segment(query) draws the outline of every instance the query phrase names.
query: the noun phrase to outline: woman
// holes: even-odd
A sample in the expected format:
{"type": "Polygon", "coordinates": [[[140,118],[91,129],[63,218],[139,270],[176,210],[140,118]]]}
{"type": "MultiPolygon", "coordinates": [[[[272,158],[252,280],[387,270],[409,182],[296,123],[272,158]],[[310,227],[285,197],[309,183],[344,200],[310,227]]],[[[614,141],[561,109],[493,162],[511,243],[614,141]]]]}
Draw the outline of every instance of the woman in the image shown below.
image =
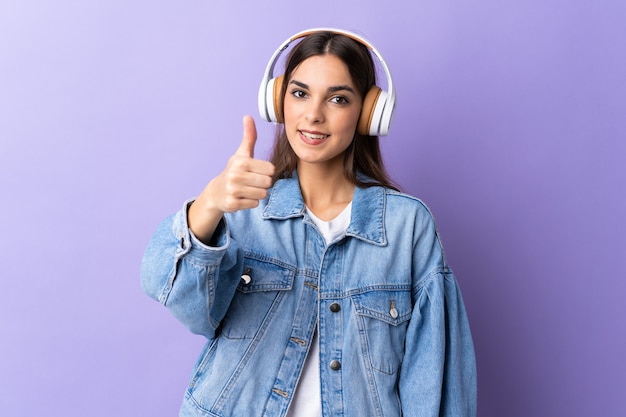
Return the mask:
{"type": "Polygon", "coordinates": [[[379,416],[474,416],[476,407],[476,374],[473,347],[465,310],[453,272],[448,268],[432,216],[420,201],[396,190],[384,171],[377,139],[359,126],[371,93],[375,88],[375,72],[367,41],[345,31],[313,30],[296,45],[288,56],[284,76],[277,79],[276,119],[285,124],[278,132],[271,161],[254,160],[256,132],[253,120],[246,116],[242,143],[221,174],[209,182],[198,198],[185,204],[182,210],[163,222],[148,245],[142,266],[143,290],[162,303],[192,331],[209,339],[196,365],[181,409],[180,416],[335,416],[356,417],[379,416]]]}

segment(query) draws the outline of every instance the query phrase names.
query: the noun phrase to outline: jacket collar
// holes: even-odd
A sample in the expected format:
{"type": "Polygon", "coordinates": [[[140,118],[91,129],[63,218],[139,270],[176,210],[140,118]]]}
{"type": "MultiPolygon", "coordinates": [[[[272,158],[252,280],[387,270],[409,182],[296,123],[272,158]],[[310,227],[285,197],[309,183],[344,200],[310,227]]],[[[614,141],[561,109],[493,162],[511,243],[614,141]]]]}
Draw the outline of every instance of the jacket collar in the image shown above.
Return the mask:
{"type": "MultiPolygon", "coordinates": [[[[386,196],[386,190],[382,187],[375,186],[366,188],[356,187],[353,197],[351,219],[346,234],[376,245],[383,246],[387,245],[384,220],[386,196]]],[[[285,220],[290,218],[303,217],[305,213],[305,207],[296,172],[290,178],[278,180],[270,191],[267,202],[262,215],[263,219],[285,220]]]]}

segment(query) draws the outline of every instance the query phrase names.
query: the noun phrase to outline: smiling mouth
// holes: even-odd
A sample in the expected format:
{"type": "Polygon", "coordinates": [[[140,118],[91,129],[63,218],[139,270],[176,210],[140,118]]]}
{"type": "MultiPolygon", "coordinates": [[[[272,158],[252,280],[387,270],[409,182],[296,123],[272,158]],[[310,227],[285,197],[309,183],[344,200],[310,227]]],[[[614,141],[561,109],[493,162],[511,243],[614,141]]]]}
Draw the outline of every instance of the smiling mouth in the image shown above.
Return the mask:
{"type": "Polygon", "coordinates": [[[315,133],[307,132],[301,130],[300,133],[304,138],[314,141],[321,141],[327,138],[329,135],[319,133],[315,133]]]}

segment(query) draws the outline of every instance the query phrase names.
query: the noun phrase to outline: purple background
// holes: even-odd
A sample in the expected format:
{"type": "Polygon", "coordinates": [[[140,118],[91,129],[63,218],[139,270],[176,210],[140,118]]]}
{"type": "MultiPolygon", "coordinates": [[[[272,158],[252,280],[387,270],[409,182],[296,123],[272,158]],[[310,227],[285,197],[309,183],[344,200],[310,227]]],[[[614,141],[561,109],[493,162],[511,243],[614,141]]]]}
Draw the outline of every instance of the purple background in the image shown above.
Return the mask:
{"type": "Polygon", "coordinates": [[[157,303],[144,296],[139,287],[139,266],[145,244],[159,221],[197,193],[219,172],[241,139],[241,116],[253,113],[259,129],[258,157],[268,154],[273,128],[259,120],[255,104],[258,84],[270,54],[287,36],[313,26],[336,26],[364,33],[380,50],[391,67],[399,94],[395,126],[382,144],[392,174],[407,191],[424,199],[435,213],[451,263],[458,276],[472,324],[479,367],[479,415],[483,417],[590,416],[618,417],[626,414],[626,302],[625,186],[626,168],[626,1],[508,0],[386,2],[321,0],[314,2],[209,1],[115,0],[84,1],[4,0],[0,3],[0,394],[0,416],[175,416],[203,339],[188,333],[157,303]]]}

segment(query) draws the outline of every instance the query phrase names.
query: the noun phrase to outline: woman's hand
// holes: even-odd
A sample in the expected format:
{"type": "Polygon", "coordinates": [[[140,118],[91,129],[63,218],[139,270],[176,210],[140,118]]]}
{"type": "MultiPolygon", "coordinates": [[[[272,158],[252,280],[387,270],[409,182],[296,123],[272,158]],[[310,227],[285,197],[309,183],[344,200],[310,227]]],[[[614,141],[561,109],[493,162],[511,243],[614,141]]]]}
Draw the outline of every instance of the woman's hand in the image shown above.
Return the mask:
{"type": "Polygon", "coordinates": [[[241,144],[235,153],[229,159],[225,169],[216,177],[212,179],[199,196],[190,206],[188,214],[188,224],[195,236],[205,243],[209,242],[224,213],[253,208],[259,205],[259,200],[266,198],[268,190],[272,185],[272,178],[275,170],[274,165],[267,161],[254,159],[254,151],[257,135],[254,119],[250,116],[245,116],[243,120],[243,138],[241,144]]]}

